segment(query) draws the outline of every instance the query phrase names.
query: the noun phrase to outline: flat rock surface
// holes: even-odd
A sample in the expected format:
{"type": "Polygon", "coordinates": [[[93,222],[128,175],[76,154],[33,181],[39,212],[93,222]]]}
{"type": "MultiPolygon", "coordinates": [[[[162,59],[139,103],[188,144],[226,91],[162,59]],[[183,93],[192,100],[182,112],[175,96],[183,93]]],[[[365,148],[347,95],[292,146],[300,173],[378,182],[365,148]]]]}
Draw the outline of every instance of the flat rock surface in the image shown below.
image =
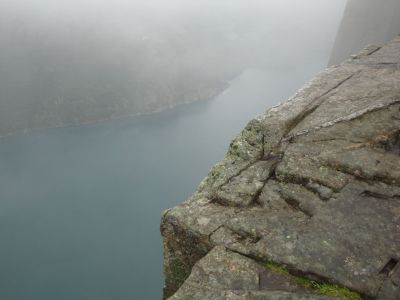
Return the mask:
{"type": "Polygon", "coordinates": [[[336,299],[331,297],[320,295],[298,286],[287,277],[266,272],[260,263],[273,262],[286,268],[293,275],[300,275],[314,282],[332,284],[357,293],[360,299],[395,300],[400,298],[400,172],[400,36],[386,46],[374,51],[365,51],[340,65],[332,67],[321,73],[290,99],[253,119],[231,144],[226,157],[212,169],[193,196],[181,205],[165,212],[162,219],[161,229],[164,240],[164,270],[167,278],[163,296],[178,299],[336,299]]]}

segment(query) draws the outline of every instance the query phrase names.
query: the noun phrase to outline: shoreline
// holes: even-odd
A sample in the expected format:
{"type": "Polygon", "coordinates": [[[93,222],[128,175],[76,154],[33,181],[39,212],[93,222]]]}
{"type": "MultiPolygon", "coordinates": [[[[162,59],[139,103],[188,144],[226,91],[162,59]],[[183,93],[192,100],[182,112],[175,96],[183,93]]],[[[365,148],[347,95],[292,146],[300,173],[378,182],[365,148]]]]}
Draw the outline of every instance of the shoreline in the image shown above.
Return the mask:
{"type": "Polygon", "coordinates": [[[180,107],[193,104],[199,102],[203,102],[210,101],[214,99],[228,89],[231,85],[232,81],[243,73],[243,71],[227,81],[225,85],[220,89],[207,97],[197,99],[190,101],[186,101],[167,106],[161,107],[153,111],[138,113],[129,114],[117,116],[112,116],[105,118],[95,120],[91,121],[81,122],[77,124],[65,124],[53,126],[46,126],[40,127],[26,128],[3,134],[0,134],[0,140],[8,137],[22,135],[27,135],[31,134],[36,131],[46,130],[50,129],[67,128],[72,128],[77,127],[94,125],[111,121],[144,116],[148,116],[157,114],[173,110],[180,107]]]}

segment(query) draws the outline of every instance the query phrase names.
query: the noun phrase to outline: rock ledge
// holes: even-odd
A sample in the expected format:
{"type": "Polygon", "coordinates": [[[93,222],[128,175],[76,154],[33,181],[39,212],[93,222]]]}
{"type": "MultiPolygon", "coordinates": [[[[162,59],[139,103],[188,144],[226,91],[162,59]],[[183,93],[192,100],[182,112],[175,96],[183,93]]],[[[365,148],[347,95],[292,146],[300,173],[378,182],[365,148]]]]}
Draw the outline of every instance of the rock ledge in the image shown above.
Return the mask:
{"type": "Polygon", "coordinates": [[[369,47],[342,64],[327,69],[307,84],[290,99],[253,119],[232,143],[224,160],[213,168],[192,197],[182,204],[165,212],[162,218],[161,230],[164,241],[164,270],[166,279],[163,297],[173,299],[310,299],[361,299],[400,300],[400,36],[382,48],[369,47]],[[292,275],[300,275],[314,282],[331,284],[348,289],[356,297],[324,295],[298,285],[288,276],[279,275],[263,267],[262,262],[272,262],[284,266],[292,275]]]}

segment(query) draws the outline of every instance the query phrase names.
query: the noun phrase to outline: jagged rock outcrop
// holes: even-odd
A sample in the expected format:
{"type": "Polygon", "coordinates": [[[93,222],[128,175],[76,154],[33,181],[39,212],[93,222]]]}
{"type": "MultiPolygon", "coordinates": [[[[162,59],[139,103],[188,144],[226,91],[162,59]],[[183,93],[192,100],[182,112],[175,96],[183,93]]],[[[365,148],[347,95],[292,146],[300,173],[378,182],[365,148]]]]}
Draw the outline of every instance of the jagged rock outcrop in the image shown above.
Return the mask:
{"type": "Polygon", "coordinates": [[[224,160],[214,167],[200,185],[196,193],[188,201],[163,213],[161,229],[164,240],[164,269],[166,277],[164,296],[171,299],[364,299],[391,300],[400,299],[400,154],[400,36],[382,48],[369,47],[356,56],[340,65],[327,69],[306,85],[290,99],[252,120],[232,143],[224,160]],[[279,266],[278,270],[264,267],[270,263],[279,266]]]}

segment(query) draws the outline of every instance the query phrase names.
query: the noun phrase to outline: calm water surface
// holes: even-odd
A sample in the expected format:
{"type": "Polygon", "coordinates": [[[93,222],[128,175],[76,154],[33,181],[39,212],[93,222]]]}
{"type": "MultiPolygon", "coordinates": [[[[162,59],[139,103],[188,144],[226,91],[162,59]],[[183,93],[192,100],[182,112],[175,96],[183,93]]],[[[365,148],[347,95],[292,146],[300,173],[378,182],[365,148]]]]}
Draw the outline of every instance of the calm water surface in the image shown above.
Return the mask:
{"type": "Polygon", "coordinates": [[[163,282],[162,269],[162,249],[159,231],[159,219],[162,211],[181,202],[192,193],[213,164],[223,157],[230,141],[252,117],[269,107],[287,98],[323,65],[316,65],[284,70],[248,70],[232,82],[231,87],[213,100],[179,107],[159,114],[129,118],[83,127],[40,130],[28,135],[18,135],[0,139],[0,300],[95,300],[161,299],[163,282]]]}

